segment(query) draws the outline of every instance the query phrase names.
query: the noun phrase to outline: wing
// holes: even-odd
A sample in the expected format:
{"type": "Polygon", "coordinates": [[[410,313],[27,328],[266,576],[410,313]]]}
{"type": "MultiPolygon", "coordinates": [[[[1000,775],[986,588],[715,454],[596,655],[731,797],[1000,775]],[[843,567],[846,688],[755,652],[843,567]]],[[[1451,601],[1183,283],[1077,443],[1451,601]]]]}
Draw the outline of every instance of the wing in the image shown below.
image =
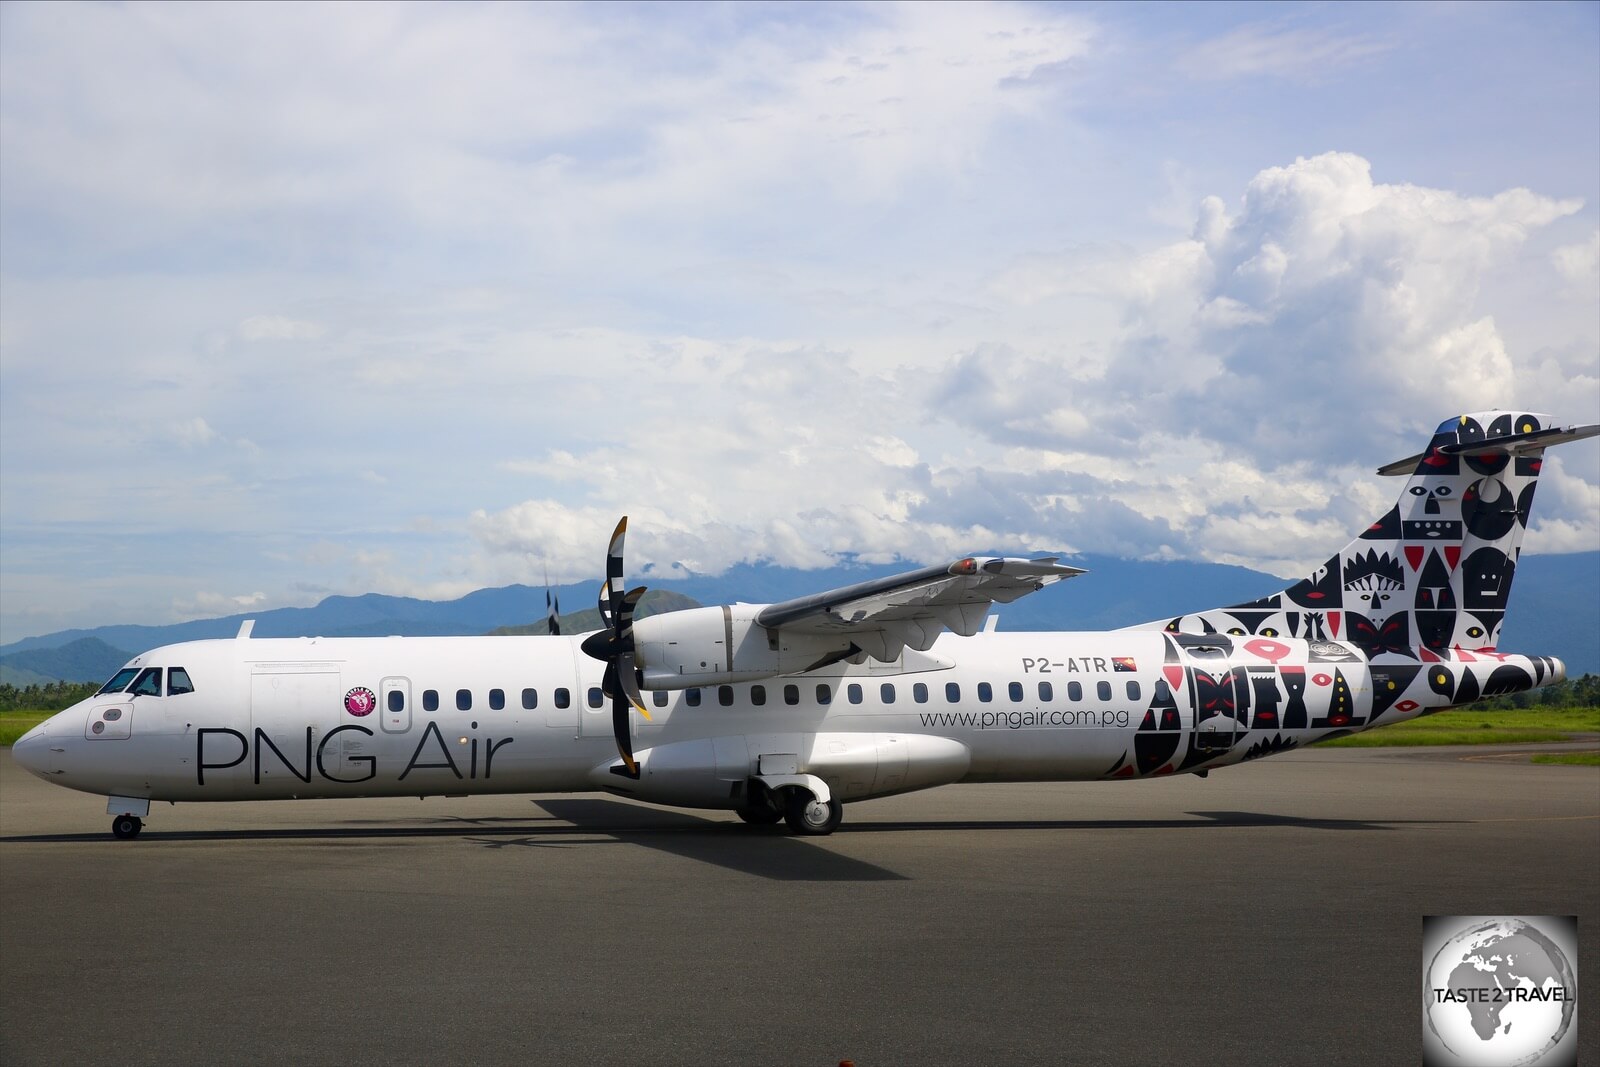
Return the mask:
{"type": "Polygon", "coordinates": [[[767,606],[755,617],[758,625],[787,632],[846,637],[874,659],[893,660],[904,645],[926,651],[944,629],[969,637],[981,628],[992,603],[1008,603],[1055,582],[1084,573],[1082,569],[1060,564],[1055,556],[1033,559],[969,557],[946,565],[934,566],[767,606]]]}

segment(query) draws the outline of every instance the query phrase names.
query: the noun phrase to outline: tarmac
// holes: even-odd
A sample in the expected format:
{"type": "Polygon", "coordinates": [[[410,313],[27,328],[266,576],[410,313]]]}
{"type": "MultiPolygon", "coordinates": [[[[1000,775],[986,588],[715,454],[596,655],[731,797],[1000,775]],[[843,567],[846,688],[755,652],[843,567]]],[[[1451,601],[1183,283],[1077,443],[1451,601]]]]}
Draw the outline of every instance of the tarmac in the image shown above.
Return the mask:
{"type": "MultiPolygon", "coordinates": [[[[137,841],[114,841],[102,799],[45,784],[0,755],[0,1063],[23,1064],[766,1064],[875,1067],[886,1064],[1415,1064],[1421,1061],[1421,919],[1427,915],[1577,915],[1580,990],[1600,988],[1600,768],[1530,765],[1526,748],[1301,751],[1218,772],[1144,782],[957,786],[849,806],[835,836],[805,839],[742,825],[730,814],[650,808],[599,794],[414,800],[300,801],[154,806],[137,841]]],[[[1580,1009],[1580,1063],[1600,1063],[1600,1024],[1580,1009]]]]}

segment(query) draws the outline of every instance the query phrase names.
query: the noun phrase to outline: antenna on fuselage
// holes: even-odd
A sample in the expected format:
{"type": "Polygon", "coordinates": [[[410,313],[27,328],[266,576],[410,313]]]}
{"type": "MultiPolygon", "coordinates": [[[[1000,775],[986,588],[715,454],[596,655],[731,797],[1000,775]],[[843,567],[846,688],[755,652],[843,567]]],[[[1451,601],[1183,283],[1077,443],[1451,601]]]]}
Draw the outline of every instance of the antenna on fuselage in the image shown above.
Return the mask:
{"type": "Polygon", "coordinates": [[[236,635],[236,639],[242,640],[250,638],[256,619],[247,619],[242,621],[238,632],[236,635]]]}

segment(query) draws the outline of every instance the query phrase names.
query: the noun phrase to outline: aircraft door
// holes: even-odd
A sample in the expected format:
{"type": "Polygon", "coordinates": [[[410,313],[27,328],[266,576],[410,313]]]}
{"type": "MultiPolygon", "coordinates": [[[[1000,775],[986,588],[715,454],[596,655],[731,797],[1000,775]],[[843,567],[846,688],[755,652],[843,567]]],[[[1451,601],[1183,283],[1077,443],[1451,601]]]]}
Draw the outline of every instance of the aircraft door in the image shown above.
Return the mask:
{"type": "Polygon", "coordinates": [[[404,733],[410,729],[412,713],[411,708],[411,697],[409,679],[400,677],[388,677],[381,680],[379,700],[381,729],[387,733],[404,733]]]}
{"type": "Polygon", "coordinates": [[[1195,747],[1200,752],[1220,753],[1230,750],[1246,732],[1246,720],[1249,696],[1247,679],[1242,671],[1234,671],[1231,664],[1232,642],[1228,637],[1218,634],[1199,635],[1168,634],[1182,651],[1192,713],[1195,747]]]}
{"type": "Polygon", "coordinates": [[[579,709],[578,713],[581,718],[581,732],[584,737],[610,737],[614,735],[612,707],[611,699],[607,697],[595,686],[580,686],[572,692],[572,704],[579,709]],[[598,702],[593,698],[599,693],[598,702]]]}

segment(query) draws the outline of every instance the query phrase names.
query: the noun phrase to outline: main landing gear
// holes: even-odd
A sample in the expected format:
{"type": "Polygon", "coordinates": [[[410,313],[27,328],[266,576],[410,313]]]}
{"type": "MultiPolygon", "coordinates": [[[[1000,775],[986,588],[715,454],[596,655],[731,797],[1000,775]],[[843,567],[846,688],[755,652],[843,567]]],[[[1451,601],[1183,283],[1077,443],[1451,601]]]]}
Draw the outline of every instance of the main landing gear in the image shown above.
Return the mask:
{"type": "Polygon", "coordinates": [[[842,819],[842,803],[836,799],[821,802],[813,795],[799,788],[791,788],[785,800],[784,818],[791,831],[797,835],[810,836],[830,835],[839,825],[842,819]]]}
{"type": "Polygon", "coordinates": [[[139,817],[127,814],[117,816],[113,821],[112,832],[117,839],[128,840],[137,837],[143,826],[142,821],[139,817]]]}
{"type": "Polygon", "coordinates": [[[836,798],[820,802],[812,792],[801,786],[787,786],[773,791],[757,780],[752,780],[747,804],[734,810],[744,823],[756,826],[771,826],[783,819],[794,834],[804,836],[820,836],[830,834],[841,824],[843,807],[836,798]]]}

